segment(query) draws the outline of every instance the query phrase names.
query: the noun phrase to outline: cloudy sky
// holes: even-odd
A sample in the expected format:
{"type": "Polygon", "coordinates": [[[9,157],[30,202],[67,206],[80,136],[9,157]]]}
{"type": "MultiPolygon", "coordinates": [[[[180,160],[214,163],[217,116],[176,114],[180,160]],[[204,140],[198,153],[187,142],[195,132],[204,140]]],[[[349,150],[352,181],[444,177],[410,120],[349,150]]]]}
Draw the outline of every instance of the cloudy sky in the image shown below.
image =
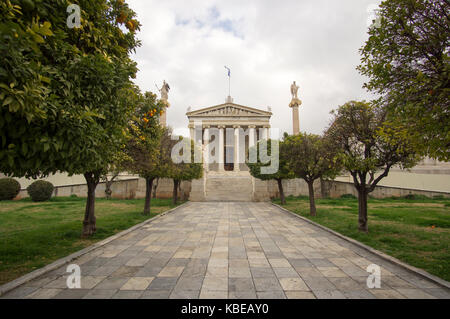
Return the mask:
{"type": "Polygon", "coordinates": [[[167,115],[167,123],[174,128],[186,128],[188,122],[185,114],[189,106],[194,110],[223,103],[228,93],[228,80],[225,65],[231,68],[231,93],[235,103],[266,110],[269,105],[273,113],[271,126],[292,133],[291,111],[288,105],[290,101],[290,85],[294,79],[300,87],[299,96],[303,103],[300,112],[300,130],[312,133],[320,133],[328,126],[331,110],[351,99],[370,99],[371,95],[362,88],[365,79],[355,70],[360,60],[358,50],[367,38],[367,27],[373,8],[381,2],[374,0],[285,0],[281,1],[257,0],[252,1],[234,0],[195,0],[183,1],[167,0],[127,0],[129,4],[137,13],[142,26],[139,36],[143,43],[134,56],[140,70],[136,82],[143,91],[156,91],[155,84],[159,86],[165,79],[170,85],[169,101],[171,105],[167,115]]]}

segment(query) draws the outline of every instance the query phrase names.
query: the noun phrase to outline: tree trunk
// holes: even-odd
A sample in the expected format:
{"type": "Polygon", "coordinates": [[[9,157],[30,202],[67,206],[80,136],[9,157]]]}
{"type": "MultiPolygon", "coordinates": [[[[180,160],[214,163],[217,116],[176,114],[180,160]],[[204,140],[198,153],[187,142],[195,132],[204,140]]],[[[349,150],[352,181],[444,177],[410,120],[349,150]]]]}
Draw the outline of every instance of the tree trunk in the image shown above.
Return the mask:
{"type": "Polygon", "coordinates": [[[156,198],[157,194],[157,189],[159,182],[159,177],[158,179],[157,177],[156,182],[153,186],[153,193],[152,197],[155,198],[156,198]]]}
{"type": "Polygon", "coordinates": [[[106,181],[105,186],[105,191],[106,199],[109,200],[111,199],[112,192],[111,188],[112,184],[112,181],[106,181]]]}
{"type": "Polygon", "coordinates": [[[367,202],[368,192],[365,187],[366,186],[361,186],[358,190],[358,222],[359,224],[358,229],[359,231],[367,233],[368,232],[368,228],[367,207],[367,202]]]}
{"type": "Polygon", "coordinates": [[[316,216],[316,210],[314,194],[314,181],[307,181],[309,193],[310,211],[310,215],[312,216],[316,216]]]}
{"type": "Polygon", "coordinates": [[[93,172],[89,172],[84,174],[87,184],[88,190],[87,197],[85,214],[83,224],[83,228],[82,237],[85,238],[92,236],[96,230],[95,204],[95,191],[99,181],[98,175],[93,172]]]}
{"type": "Polygon", "coordinates": [[[285,205],[286,203],[283,187],[282,183],[282,179],[277,179],[278,186],[280,195],[280,200],[282,205],[285,205]]]}
{"type": "Polygon", "coordinates": [[[143,215],[150,215],[151,201],[151,195],[153,182],[154,178],[146,178],[146,192],[144,209],[143,215]]]}
{"type": "Polygon", "coordinates": [[[173,180],[174,184],[173,189],[173,204],[176,205],[178,201],[178,187],[179,181],[177,180],[173,180]]]}

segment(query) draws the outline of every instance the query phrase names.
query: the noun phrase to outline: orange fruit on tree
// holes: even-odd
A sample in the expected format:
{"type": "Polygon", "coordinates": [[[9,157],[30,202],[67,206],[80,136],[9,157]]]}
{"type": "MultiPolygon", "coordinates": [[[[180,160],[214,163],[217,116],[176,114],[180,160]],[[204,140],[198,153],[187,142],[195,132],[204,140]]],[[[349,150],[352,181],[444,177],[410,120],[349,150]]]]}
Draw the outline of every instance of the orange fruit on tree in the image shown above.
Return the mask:
{"type": "Polygon", "coordinates": [[[121,12],[119,16],[120,17],[117,17],[116,21],[121,24],[125,22],[126,18],[126,14],[123,12],[121,12]]]}
{"type": "Polygon", "coordinates": [[[131,31],[135,30],[134,29],[134,26],[132,22],[130,21],[129,20],[126,24],[126,27],[131,31]]]}

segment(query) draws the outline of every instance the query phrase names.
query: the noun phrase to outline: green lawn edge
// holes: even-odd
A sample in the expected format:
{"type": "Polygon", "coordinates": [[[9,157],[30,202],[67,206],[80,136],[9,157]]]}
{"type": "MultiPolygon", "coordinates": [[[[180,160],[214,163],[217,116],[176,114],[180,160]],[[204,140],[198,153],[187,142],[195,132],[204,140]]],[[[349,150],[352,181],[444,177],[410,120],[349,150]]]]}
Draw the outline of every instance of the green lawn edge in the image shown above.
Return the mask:
{"type": "Polygon", "coordinates": [[[285,205],[281,205],[279,198],[272,201],[290,211],[371,247],[396,258],[405,263],[424,270],[445,280],[450,281],[450,199],[416,197],[411,199],[405,198],[369,199],[369,234],[358,232],[358,203],[356,198],[317,199],[317,217],[309,216],[309,200],[307,196],[301,196],[297,197],[289,196],[285,205]]]}
{"type": "Polygon", "coordinates": [[[173,205],[171,199],[152,199],[151,215],[143,215],[144,199],[125,200],[113,199],[109,200],[96,198],[97,233],[89,239],[81,239],[82,222],[86,202],[86,198],[66,197],[59,197],[43,203],[33,203],[29,198],[17,201],[0,201],[0,285],[7,283],[37,269],[41,268],[61,258],[81,250],[131,227],[143,222],[184,203],[180,201],[177,205],[173,205]]]}

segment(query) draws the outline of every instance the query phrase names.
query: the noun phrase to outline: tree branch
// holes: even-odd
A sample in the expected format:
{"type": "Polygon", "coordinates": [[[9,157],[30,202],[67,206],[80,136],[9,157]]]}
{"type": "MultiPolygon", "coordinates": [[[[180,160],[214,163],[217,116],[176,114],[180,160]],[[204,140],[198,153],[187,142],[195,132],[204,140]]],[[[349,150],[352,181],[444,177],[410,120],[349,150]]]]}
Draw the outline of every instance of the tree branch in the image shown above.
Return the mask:
{"type": "Polygon", "coordinates": [[[374,180],[372,184],[371,184],[369,188],[369,192],[372,192],[375,188],[378,183],[379,182],[380,182],[382,178],[387,177],[390,169],[392,165],[393,164],[388,164],[385,169],[383,173],[374,180]]]}

